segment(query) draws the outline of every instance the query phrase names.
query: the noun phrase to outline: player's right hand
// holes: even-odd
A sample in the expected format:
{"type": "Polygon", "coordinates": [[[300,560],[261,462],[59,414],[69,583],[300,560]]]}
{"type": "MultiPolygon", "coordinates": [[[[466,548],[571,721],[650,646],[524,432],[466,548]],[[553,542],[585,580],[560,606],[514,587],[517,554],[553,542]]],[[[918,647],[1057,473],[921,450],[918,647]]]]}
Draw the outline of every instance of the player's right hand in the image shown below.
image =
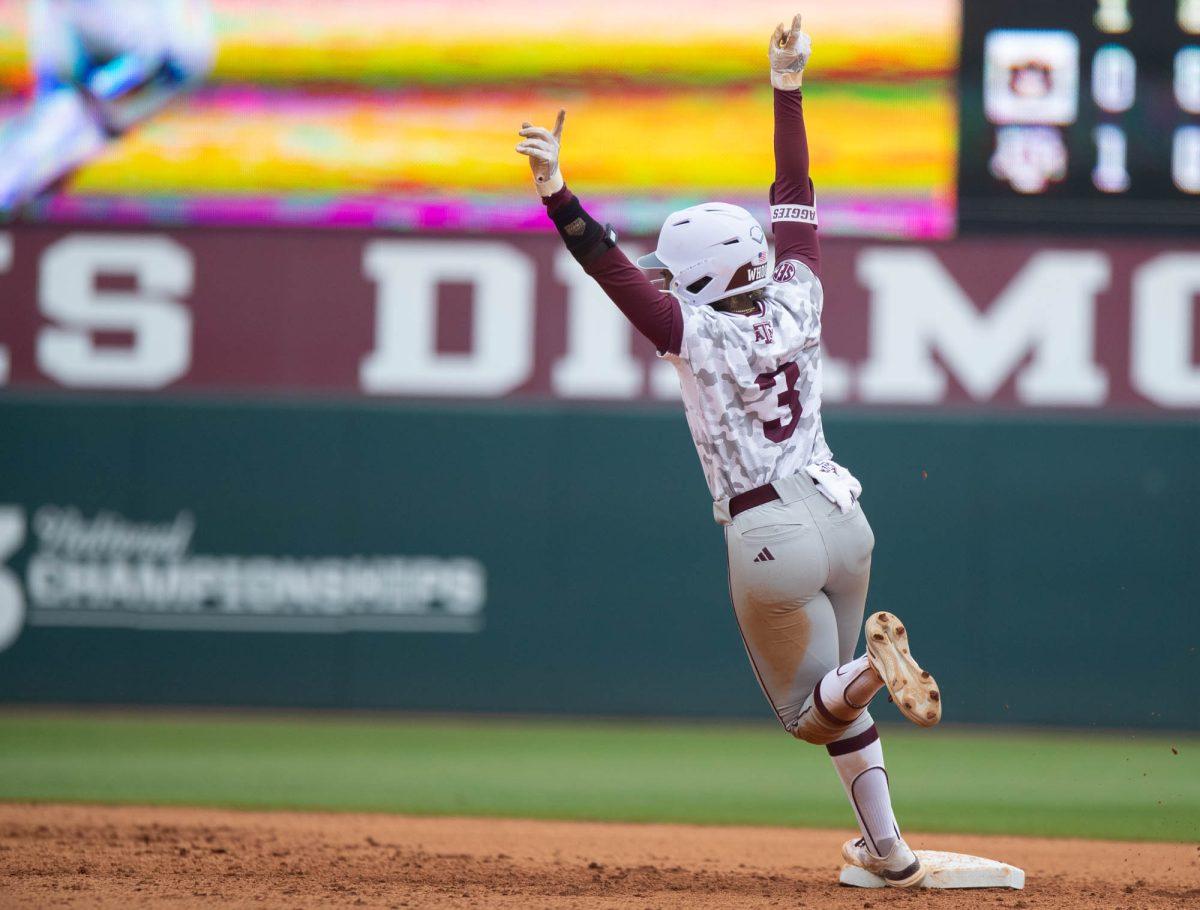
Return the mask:
{"type": "Polygon", "coordinates": [[[796,13],[790,27],[786,27],[781,22],[775,29],[769,45],[769,57],[772,85],[776,88],[786,90],[800,89],[804,69],[812,53],[812,40],[801,28],[801,15],[796,13]]]}
{"type": "Polygon", "coordinates": [[[516,147],[517,152],[527,156],[538,191],[542,196],[549,196],[562,187],[563,181],[559,167],[559,158],[563,126],[565,118],[565,110],[559,110],[553,132],[527,122],[523,123],[519,134],[523,139],[516,147]]]}

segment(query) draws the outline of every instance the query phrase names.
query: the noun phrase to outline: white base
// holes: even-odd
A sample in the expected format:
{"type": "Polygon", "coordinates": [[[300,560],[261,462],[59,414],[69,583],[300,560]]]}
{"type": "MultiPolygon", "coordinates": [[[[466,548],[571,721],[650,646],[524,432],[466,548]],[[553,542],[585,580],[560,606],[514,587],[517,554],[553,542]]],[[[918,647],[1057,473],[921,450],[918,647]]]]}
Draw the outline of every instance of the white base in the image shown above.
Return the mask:
{"type": "MultiPolygon", "coordinates": [[[[918,887],[931,888],[998,888],[1023,889],[1025,877],[1024,870],[1007,864],[975,856],[938,851],[916,850],[916,854],[922,861],[928,872],[918,887]]],[[[866,888],[882,888],[887,886],[884,879],[860,867],[844,864],[838,881],[843,885],[866,888]]]]}

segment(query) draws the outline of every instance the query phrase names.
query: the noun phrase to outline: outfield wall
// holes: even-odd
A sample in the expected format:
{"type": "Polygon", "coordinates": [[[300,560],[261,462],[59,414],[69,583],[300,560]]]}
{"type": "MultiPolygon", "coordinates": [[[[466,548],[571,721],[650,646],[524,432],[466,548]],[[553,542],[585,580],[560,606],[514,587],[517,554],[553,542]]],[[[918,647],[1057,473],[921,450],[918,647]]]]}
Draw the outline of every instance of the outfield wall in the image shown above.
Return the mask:
{"type": "MultiPolygon", "coordinates": [[[[8,388],[0,402],[0,698],[10,702],[101,702],[770,717],[743,655],[728,603],[721,541],[685,425],[651,355],[556,261],[552,237],[468,241],[247,233],[109,234],[34,230],[0,233],[0,358],[8,388]]],[[[1200,637],[1190,632],[1200,576],[1200,450],[1194,308],[1200,253],[1151,243],[1061,247],[1008,241],[993,251],[971,242],[928,247],[827,243],[827,323],[833,369],[827,427],[836,455],[860,476],[878,541],[871,604],[903,615],[944,687],[950,721],[1200,728],[1200,637]]]]}
{"type": "MultiPolygon", "coordinates": [[[[8,579],[26,591],[26,627],[0,659],[0,690],[6,700],[363,707],[441,710],[769,716],[745,660],[728,605],[720,530],[712,521],[686,429],[676,414],[463,407],[443,410],[354,406],[8,401],[0,409],[6,437],[0,468],[8,579]],[[154,576],[145,565],[174,567],[154,576]]],[[[1200,433],[1194,425],[997,419],[832,416],[828,428],[839,454],[865,481],[864,501],[878,538],[871,605],[902,614],[944,687],[948,720],[1200,728],[1195,592],[1200,584],[1197,453],[1200,433]]]]}

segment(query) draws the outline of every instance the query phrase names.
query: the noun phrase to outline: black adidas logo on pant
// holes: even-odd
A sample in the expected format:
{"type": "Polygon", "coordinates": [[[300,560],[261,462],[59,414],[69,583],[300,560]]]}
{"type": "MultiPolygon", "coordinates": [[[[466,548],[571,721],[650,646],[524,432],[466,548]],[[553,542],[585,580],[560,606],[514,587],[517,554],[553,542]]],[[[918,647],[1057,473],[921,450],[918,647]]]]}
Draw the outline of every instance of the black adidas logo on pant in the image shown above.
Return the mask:
{"type": "Polygon", "coordinates": [[[774,561],[775,558],[768,548],[764,547],[752,562],[759,563],[769,561],[774,561]]]}

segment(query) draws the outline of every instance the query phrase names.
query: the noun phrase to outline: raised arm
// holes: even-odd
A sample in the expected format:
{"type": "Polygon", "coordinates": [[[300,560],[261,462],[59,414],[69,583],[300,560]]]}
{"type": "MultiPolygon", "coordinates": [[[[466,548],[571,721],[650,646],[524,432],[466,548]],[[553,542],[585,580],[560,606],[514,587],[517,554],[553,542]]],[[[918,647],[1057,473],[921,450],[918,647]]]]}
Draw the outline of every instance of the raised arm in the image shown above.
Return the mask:
{"type": "Polygon", "coordinates": [[[683,320],[679,302],[675,297],[656,288],[641,269],[637,268],[616,245],[616,234],[610,225],[600,225],[584,209],[580,202],[565,185],[557,163],[565,112],[560,111],[553,132],[524,123],[520,134],[522,138],[516,150],[529,158],[536,186],[549,215],[568,249],[640,333],[653,343],[660,353],[680,354],[683,320]]]}
{"type": "Polygon", "coordinates": [[[820,255],[813,183],[809,175],[809,152],[804,119],[801,87],[804,69],[811,53],[811,40],[801,29],[801,17],[796,14],[790,28],[777,27],[772,37],[769,54],[774,100],[774,146],[776,172],[770,193],[772,228],[776,239],[775,262],[795,259],[805,263],[816,274],[820,274],[820,255]]]}

